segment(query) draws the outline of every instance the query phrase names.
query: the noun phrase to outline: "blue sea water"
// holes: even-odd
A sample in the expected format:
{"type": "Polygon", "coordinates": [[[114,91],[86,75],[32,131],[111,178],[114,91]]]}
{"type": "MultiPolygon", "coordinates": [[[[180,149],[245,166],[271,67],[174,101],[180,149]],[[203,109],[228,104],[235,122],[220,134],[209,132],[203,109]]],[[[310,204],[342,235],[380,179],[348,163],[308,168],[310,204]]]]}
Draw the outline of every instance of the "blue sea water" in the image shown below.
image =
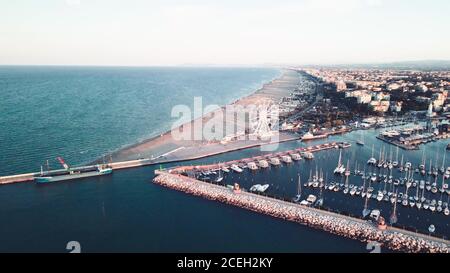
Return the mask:
{"type": "MultiPolygon", "coordinates": [[[[367,252],[365,244],[300,225],[167,189],[151,183],[155,166],[116,171],[110,176],[100,177],[43,185],[22,183],[0,186],[0,252],[65,252],[68,241],[79,241],[83,252],[349,252],[367,252]]],[[[0,174],[34,171],[46,160],[61,156],[70,164],[82,164],[109,152],[165,131],[171,126],[170,111],[172,106],[179,103],[191,104],[194,96],[202,96],[206,104],[224,104],[249,93],[280,74],[280,70],[263,68],[115,68],[93,67],[0,67],[0,174]]],[[[290,196],[295,190],[295,183],[287,184],[299,169],[306,176],[312,166],[293,165],[259,178],[250,173],[238,178],[244,186],[256,179],[271,179],[270,192],[290,196]]],[[[251,149],[200,160],[195,162],[214,162],[244,157],[259,153],[259,149],[251,149]]],[[[294,142],[281,145],[281,149],[296,147],[303,144],[294,142]]],[[[327,157],[328,167],[333,168],[336,153],[327,157]]]]}

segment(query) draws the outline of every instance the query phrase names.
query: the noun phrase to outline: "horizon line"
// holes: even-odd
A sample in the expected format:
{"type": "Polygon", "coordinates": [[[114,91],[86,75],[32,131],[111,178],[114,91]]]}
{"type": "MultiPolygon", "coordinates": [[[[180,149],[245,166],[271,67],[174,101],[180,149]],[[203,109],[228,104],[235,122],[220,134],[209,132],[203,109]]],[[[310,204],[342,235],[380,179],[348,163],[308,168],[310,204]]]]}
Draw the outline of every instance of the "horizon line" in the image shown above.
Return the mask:
{"type": "Polygon", "coordinates": [[[365,65],[363,66],[378,65],[405,64],[412,63],[444,63],[448,62],[450,65],[450,59],[418,59],[416,60],[406,60],[371,62],[351,62],[347,63],[341,62],[332,62],[328,63],[324,62],[310,63],[312,62],[304,63],[287,62],[273,63],[251,63],[247,64],[219,63],[200,63],[196,64],[192,63],[176,64],[109,64],[0,64],[1,67],[10,66],[8,67],[17,66],[35,66],[58,67],[143,67],[141,68],[148,67],[276,67],[309,66],[350,66],[365,65]]]}

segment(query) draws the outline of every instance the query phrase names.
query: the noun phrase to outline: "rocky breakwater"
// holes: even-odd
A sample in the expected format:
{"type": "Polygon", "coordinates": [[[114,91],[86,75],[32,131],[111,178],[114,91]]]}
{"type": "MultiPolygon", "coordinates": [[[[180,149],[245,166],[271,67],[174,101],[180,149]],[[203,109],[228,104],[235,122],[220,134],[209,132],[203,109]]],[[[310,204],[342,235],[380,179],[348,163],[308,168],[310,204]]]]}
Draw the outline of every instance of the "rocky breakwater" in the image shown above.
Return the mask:
{"type": "Polygon", "coordinates": [[[359,240],[363,242],[375,242],[379,243],[384,247],[397,251],[409,252],[414,253],[418,252],[435,253],[449,253],[449,245],[443,242],[431,239],[419,234],[415,234],[408,232],[403,233],[398,230],[381,230],[371,222],[345,216],[299,205],[242,191],[237,193],[228,188],[203,182],[180,175],[162,172],[158,172],[158,176],[153,181],[157,184],[173,189],[204,198],[221,202],[279,218],[300,223],[315,228],[324,230],[328,232],[349,238],[359,240]]]}

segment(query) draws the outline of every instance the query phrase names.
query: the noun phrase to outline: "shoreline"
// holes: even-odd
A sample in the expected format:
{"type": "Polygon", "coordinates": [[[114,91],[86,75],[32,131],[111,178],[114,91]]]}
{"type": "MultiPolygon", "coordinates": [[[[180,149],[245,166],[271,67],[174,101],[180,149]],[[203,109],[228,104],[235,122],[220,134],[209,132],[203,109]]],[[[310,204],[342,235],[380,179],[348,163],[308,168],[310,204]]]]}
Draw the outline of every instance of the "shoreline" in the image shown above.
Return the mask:
{"type": "MultiPolygon", "coordinates": [[[[131,145],[97,159],[88,164],[75,167],[71,170],[88,170],[95,169],[96,165],[107,164],[115,170],[160,164],[180,162],[199,159],[240,150],[271,145],[276,145],[280,143],[299,140],[300,136],[291,132],[280,132],[276,140],[251,140],[247,139],[231,141],[227,143],[222,143],[218,141],[209,142],[192,140],[185,140],[177,141],[172,138],[171,130],[160,135],[131,145]],[[110,162],[106,161],[111,158],[110,162]]],[[[266,83],[260,88],[252,93],[236,100],[229,105],[235,105],[244,106],[253,104],[256,105],[262,105],[268,102],[277,103],[279,99],[288,95],[297,87],[301,79],[297,71],[287,69],[283,69],[280,76],[266,83]]],[[[22,182],[33,181],[35,177],[40,175],[39,171],[29,173],[13,174],[4,176],[0,176],[0,185],[22,182]]],[[[196,119],[181,125],[177,129],[186,126],[190,128],[200,119],[205,123],[211,118],[210,115],[215,112],[225,108],[227,104],[217,109],[196,119]]],[[[49,172],[49,174],[59,174],[66,171],[61,169],[57,169],[49,172]]],[[[235,126],[239,127],[239,123],[235,122],[235,126]]]]}
{"type": "MultiPolygon", "coordinates": [[[[236,141],[236,143],[229,143],[229,146],[234,146],[230,149],[218,141],[180,140],[174,140],[171,135],[172,129],[158,135],[127,146],[104,156],[108,157],[112,157],[112,162],[142,159],[142,158],[153,159],[157,158],[174,150],[184,147],[183,149],[188,148],[189,152],[182,152],[175,155],[173,154],[167,159],[171,161],[186,160],[205,146],[209,146],[211,152],[198,154],[198,157],[205,157],[205,154],[213,155],[239,149],[243,149],[249,146],[253,147],[255,146],[268,144],[268,142],[260,141],[254,141],[252,144],[247,141],[236,141]],[[212,149],[211,145],[216,145],[212,149]]],[[[194,128],[194,123],[200,121],[204,124],[210,120],[212,115],[221,111],[228,106],[234,106],[263,105],[269,103],[273,103],[285,96],[291,93],[300,80],[297,72],[292,70],[284,69],[279,76],[264,84],[258,89],[253,92],[230,103],[222,106],[217,109],[176,127],[175,130],[184,130],[194,128]]],[[[89,164],[97,164],[102,162],[102,158],[98,158],[89,164]]],[[[235,124],[238,128],[240,124],[235,124]]]]}
{"type": "MultiPolygon", "coordinates": [[[[250,91],[249,94],[243,96],[221,106],[217,109],[213,111],[206,113],[201,117],[196,118],[191,120],[180,126],[191,123],[198,119],[203,118],[204,115],[208,115],[215,111],[220,109],[224,109],[227,105],[231,105],[236,103],[243,99],[253,95],[259,91],[259,90],[263,89],[266,84],[269,84],[278,79],[282,77],[287,69],[277,69],[281,72],[277,76],[268,81],[263,82],[258,89],[250,91]]],[[[116,154],[124,150],[131,149],[151,141],[155,140],[159,138],[163,135],[169,134],[172,130],[167,130],[154,135],[131,144],[127,144],[116,150],[105,154],[104,156],[108,156],[116,154]]],[[[98,163],[103,158],[98,158],[96,159],[86,164],[86,165],[90,165],[98,163]]]]}
{"type": "MultiPolygon", "coordinates": [[[[239,140],[223,145],[218,142],[212,143],[206,143],[203,141],[176,141],[172,139],[171,130],[160,134],[124,147],[112,152],[106,154],[90,162],[76,166],[73,170],[83,170],[92,168],[99,164],[102,164],[110,158],[112,159],[109,164],[118,169],[186,161],[204,158],[215,155],[261,146],[297,140],[299,136],[287,133],[281,133],[278,141],[259,141],[239,140]],[[179,151],[177,154],[173,151],[179,151]]],[[[280,73],[269,81],[265,82],[256,90],[250,92],[250,93],[199,117],[176,127],[193,126],[194,122],[202,119],[204,123],[208,121],[210,115],[230,105],[248,105],[252,103],[263,103],[269,100],[273,101],[284,96],[292,91],[292,86],[294,86],[300,81],[296,71],[288,69],[279,69],[280,73]]],[[[18,182],[32,181],[39,171],[25,173],[11,174],[0,176],[0,185],[18,182]]],[[[65,170],[54,170],[50,173],[58,173],[65,170]]]]}

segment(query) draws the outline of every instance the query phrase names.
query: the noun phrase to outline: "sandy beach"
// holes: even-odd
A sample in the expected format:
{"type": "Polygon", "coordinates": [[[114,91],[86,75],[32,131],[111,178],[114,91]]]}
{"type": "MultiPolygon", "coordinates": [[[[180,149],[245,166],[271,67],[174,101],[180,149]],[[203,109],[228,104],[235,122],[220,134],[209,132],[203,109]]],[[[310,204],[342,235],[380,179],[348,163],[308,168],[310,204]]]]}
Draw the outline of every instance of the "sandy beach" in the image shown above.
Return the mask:
{"type": "MultiPolygon", "coordinates": [[[[112,160],[114,162],[138,159],[152,159],[155,163],[173,161],[193,159],[226,152],[236,150],[262,145],[273,142],[273,140],[237,140],[224,143],[217,140],[210,141],[204,140],[178,140],[173,137],[170,130],[157,137],[126,147],[111,154],[112,160]]],[[[239,99],[231,103],[232,106],[267,105],[276,103],[282,98],[293,92],[295,88],[299,83],[300,79],[296,71],[288,70],[284,70],[282,76],[267,83],[250,95],[239,99]]],[[[207,123],[212,117],[222,117],[223,110],[227,106],[225,105],[218,109],[201,117],[203,124],[207,123]]],[[[298,139],[297,135],[289,133],[280,133],[279,138],[280,142],[298,139]]],[[[196,119],[182,125],[176,129],[186,132],[196,126],[196,119]]],[[[245,125],[236,122],[234,125],[238,130],[245,130],[245,125]]]]}

